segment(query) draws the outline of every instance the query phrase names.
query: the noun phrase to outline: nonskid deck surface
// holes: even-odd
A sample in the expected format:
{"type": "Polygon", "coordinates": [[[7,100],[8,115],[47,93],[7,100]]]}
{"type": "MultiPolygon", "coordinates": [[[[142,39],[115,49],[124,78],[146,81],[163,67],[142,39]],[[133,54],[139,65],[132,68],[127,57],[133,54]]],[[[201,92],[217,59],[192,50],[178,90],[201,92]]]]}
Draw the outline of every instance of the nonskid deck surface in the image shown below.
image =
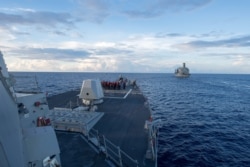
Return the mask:
{"type": "MultiPolygon", "coordinates": [[[[145,105],[146,101],[145,97],[141,93],[138,89],[127,87],[126,90],[104,90],[105,99],[103,103],[98,105],[98,111],[103,112],[104,114],[94,127],[94,129],[98,130],[100,136],[103,135],[109,140],[119,147],[130,156],[134,159],[138,160],[139,166],[154,166],[154,162],[150,160],[145,160],[145,156],[148,146],[148,135],[144,128],[145,120],[149,119],[150,115],[149,107],[145,105]]],[[[58,95],[48,98],[50,108],[57,107],[65,107],[69,101],[76,101],[78,98],[79,91],[72,91],[62,94],[58,95]]],[[[63,140],[60,135],[57,139],[63,140]]]]}
{"type": "Polygon", "coordinates": [[[70,91],[56,95],[48,97],[47,99],[48,101],[49,109],[53,109],[55,107],[70,108],[70,102],[71,102],[76,105],[76,104],[79,100],[77,96],[80,92],[80,90],[72,90],[70,91]]]}
{"type": "Polygon", "coordinates": [[[105,155],[103,154],[97,154],[88,144],[84,139],[81,134],[77,133],[76,133],[56,132],[60,148],[61,153],[60,158],[61,156],[61,162],[63,167],[110,167],[110,166],[105,159],[105,155]]]}
{"type": "MultiPolygon", "coordinates": [[[[98,130],[100,134],[104,134],[106,137],[117,145],[124,151],[133,158],[138,160],[141,167],[147,150],[148,142],[148,135],[144,129],[145,120],[146,120],[150,117],[150,113],[148,108],[144,105],[145,99],[142,94],[140,94],[136,91],[133,90],[125,99],[105,98],[105,102],[97,107],[101,111],[105,113],[104,115],[94,127],[94,128],[98,130]]],[[[117,90],[112,97],[119,97],[122,95],[123,98],[126,93],[120,93],[117,90]]],[[[109,97],[111,97],[109,93],[109,97]]]]}

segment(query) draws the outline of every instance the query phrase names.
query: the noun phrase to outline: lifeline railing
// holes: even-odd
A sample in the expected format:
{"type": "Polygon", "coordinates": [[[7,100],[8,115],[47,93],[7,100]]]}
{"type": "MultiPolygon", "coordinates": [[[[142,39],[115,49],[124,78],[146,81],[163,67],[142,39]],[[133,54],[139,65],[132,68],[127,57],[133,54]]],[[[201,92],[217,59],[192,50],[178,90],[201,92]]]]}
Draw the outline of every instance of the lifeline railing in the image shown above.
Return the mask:
{"type": "Polygon", "coordinates": [[[119,146],[117,146],[114,144],[103,135],[100,136],[97,130],[96,130],[92,128],[89,132],[87,136],[89,141],[91,141],[94,145],[98,147],[99,151],[103,152],[107,158],[111,159],[117,166],[124,167],[138,167],[139,165],[137,160],[135,160],[127,154],[122,150],[121,150],[119,146]]]}
{"type": "Polygon", "coordinates": [[[40,88],[38,83],[37,76],[32,74],[26,74],[22,75],[18,74],[10,74],[10,77],[13,78],[13,87],[15,91],[15,92],[34,93],[38,93],[42,92],[41,88],[40,88]]]}
{"type": "MultiPolygon", "coordinates": [[[[69,131],[77,132],[83,134],[84,139],[87,140],[94,150],[99,153],[101,152],[105,154],[106,158],[110,159],[114,164],[120,167],[138,167],[139,165],[138,161],[134,159],[127,154],[117,146],[114,144],[103,135],[100,135],[98,131],[93,128],[89,127],[89,125],[85,123],[68,122],[66,127],[65,123],[59,122],[53,123],[53,125],[56,130],[69,131]]],[[[157,163],[158,141],[158,131],[161,126],[162,126],[161,119],[158,119],[153,121],[151,120],[146,120],[145,126],[147,127],[144,128],[148,130],[148,149],[146,153],[146,158],[155,161],[155,167],[157,167],[157,163]]],[[[72,109],[64,109],[67,110],[72,111],[72,109]]]]}
{"type": "MultiPolygon", "coordinates": [[[[67,131],[77,132],[82,134],[82,136],[90,142],[91,146],[94,146],[95,151],[104,153],[106,157],[107,158],[111,160],[114,164],[120,167],[138,167],[139,165],[137,160],[135,160],[127,154],[117,146],[114,144],[103,135],[100,135],[98,131],[93,128],[89,128],[88,124],[71,122],[67,123],[67,125],[63,122],[53,122],[52,125],[56,130],[67,131]]],[[[70,110],[65,108],[65,110],[73,111],[70,108],[70,110]]],[[[59,109],[62,110],[64,109],[59,109]]]]}

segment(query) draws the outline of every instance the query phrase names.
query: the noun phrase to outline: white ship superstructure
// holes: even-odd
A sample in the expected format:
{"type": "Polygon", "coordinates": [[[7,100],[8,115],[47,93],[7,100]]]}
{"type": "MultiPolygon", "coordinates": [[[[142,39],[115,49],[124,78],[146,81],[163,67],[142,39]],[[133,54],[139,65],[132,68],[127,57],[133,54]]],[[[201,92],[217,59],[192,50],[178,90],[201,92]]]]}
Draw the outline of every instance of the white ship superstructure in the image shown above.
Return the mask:
{"type": "Polygon", "coordinates": [[[39,167],[56,166],[60,166],[60,156],[59,158],[60,151],[55,132],[53,128],[49,125],[49,119],[45,118],[46,112],[49,112],[45,94],[40,92],[26,93],[17,93],[14,91],[10,76],[7,69],[6,65],[4,61],[2,52],[0,52],[0,122],[0,167],[20,167],[33,166],[39,167]]]}

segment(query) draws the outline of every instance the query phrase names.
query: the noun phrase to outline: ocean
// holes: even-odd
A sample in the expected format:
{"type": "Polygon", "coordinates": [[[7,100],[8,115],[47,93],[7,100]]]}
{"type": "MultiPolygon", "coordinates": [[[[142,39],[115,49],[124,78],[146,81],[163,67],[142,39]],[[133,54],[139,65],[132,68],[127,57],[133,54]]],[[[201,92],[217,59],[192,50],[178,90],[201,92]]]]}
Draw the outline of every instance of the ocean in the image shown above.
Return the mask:
{"type": "MultiPolygon", "coordinates": [[[[159,131],[158,167],[186,167],[209,166],[213,167],[218,166],[229,166],[238,167],[250,166],[250,75],[214,74],[192,74],[190,78],[176,78],[173,74],[155,73],[123,73],[121,74],[129,79],[136,80],[137,84],[149,102],[154,120],[161,120],[162,126],[159,131]]],[[[17,77],[16,81],[20,86],[15,89],[25,89],[31,83],[21,76],[29,76],[33,79],[36,75],[36,81],[41,90],[50,96],[71,90],[80,89],[83,79],[96,79],[113,81],[119,77],[120,73],[62,73],[42,72],[36,73],[12,72],[13,75],[17,77]]]]}

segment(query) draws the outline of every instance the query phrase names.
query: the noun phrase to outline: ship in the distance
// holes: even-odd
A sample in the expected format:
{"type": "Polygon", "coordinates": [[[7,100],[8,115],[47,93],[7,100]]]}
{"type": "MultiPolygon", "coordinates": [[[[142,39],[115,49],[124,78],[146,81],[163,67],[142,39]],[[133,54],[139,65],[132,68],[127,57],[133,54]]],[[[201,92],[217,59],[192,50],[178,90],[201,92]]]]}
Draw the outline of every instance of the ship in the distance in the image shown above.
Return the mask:
{"type": "Polygon", "coordinates": [[[184,62],[183,65],[183,66],[176,69],[175,72],[175,76],[177,77],[186,78],[184,77],[189,77],[190,75],[189,70],[186,66],[184,62]]]}

